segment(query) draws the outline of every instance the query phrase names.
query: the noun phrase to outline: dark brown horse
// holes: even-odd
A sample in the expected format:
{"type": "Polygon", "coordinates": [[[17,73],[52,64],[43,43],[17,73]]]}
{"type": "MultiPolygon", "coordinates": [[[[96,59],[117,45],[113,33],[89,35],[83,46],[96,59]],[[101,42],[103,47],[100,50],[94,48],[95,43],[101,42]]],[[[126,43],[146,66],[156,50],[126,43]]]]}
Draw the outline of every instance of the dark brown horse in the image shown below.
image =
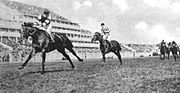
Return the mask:
{"type": "Polygon", "coordinates": [[[161,45],[160,50],[160,59],[163,60],[165,59],[166,53],[168,57],[168,61],[169,59],[170,53],[170,49],[164,44],[165,45],[161,45]]]}
{"type": "Polygon", "coordinates": [[[178,57],[178,52],[179,48],[175,43],[174,45],[171,41],[170,43],[168,43],[169,50],[170,50],[175,60],[176,61],[178,57]]]}
{"type": "Polygon", "coordinates": [[[120,56],[121,47],[119,43],[117,41],[113,40],[109,42],[108,40],[104,40],[102,35],[98,32],[94,32],[96,33],[94,34],[92,39],[91,42],[98,41],[99,41],[100,45],[100,49],[103,57],[104,63],[105,61],[105,54],[110,53],[108,52],[112,52],[117,55],[118,58],[121,64],[122,64],[121,55],[120,56]]]}
{"type": "MultiPolygon", "coordinates": [[[[72,48],[73,48],[73,46],[71,42],[65,35],[61,35],[53,34],[53,37],[55,42],[52,42],[46,31],[42,30],[39,29],[33,26],[33,23],[24,23],[22,26],[22,31],[20,32],[21,34],[21,38],[26,39],[30,36],[32,37],[32,49],[28,57],[25,62],[21,65],[22,66],[18,68],[21,69],[23,69],[27,64],[29,61],[36,53],[41,52],[42,54],[42,73],[44,73],[45,65],[45,63],[46,53],[50,52],[54,50],[56,50],[61,53],[62,53],[64,57],[66,57],[67,61],[68,59],[73,69],[75,68],[75,67],[70,58],[67,54],[66,55],[65,49],[69,50],[74,56],[76,56],[79,61],[83,61],[82,59],[78,57],[72,48]]],[[[22,41],[22,40],[23,39],[19,40],[22,41]]]]}

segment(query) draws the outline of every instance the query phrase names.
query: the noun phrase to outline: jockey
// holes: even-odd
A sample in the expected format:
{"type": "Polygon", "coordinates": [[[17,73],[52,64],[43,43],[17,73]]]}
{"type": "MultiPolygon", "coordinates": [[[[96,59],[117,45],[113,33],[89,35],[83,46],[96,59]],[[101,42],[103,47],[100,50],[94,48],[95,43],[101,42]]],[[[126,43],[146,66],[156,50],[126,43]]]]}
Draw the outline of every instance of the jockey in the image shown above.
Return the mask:
{"type": "Polygon", "coordinates": [[[166,43],[163,39],[162,42],[160,44],[160,49],[161,47],[166,45],[166,43]]]}
{"type": "Polygon", "coordinates": [[[49,34],[52,41],[55,42],[51,34],[52,25],[51,22],[51,17],[50,12],[46,9],[42,15],[38,16],[37,20],[39,21],[41,25],[40,25],[39,29],[41,29],[47,31],[48,35],[49,34]]]}
{"type": "Polygon", "coordinates": [[[102,26],[101,31],[102,36],[103,34],[103,39],[107,40],[110,34],[110,30],[111,31],[108,27],[106,27],[104,23],[101,23],[101,28],[102,26]]]}
{"type": "Polygon", "coordinates": [[[174,41],[172,41],[172,46],[178,47],[176,42],[174,41]]]}

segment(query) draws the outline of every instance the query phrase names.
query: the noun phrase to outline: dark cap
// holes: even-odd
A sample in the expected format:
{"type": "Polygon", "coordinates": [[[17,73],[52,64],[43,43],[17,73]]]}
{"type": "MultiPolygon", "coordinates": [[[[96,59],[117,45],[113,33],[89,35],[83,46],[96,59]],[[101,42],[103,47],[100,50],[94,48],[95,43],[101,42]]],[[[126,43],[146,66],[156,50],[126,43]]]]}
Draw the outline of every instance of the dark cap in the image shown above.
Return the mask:
{"type": "Polygon", "coordinates": [[[49,10],[45,9],[44,12],[44,14],[49,14],[50,13],[49,10]]]}
{"type": "Polygon", "coordinates": [[[103,23],[101,23],[101,26],[106,25],[103,23]]]}

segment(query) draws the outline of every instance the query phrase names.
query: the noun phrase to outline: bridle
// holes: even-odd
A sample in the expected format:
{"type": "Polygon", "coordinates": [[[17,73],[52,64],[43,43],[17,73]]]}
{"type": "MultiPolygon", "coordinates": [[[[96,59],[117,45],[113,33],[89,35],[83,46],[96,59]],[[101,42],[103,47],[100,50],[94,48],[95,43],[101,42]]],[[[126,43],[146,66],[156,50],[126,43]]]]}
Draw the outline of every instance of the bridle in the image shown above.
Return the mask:
{"type": "Polygon", "coordinates": [[[29,34],[31,36],[35,34],[37,30],[35,30],[31,32],[30,32],[31,28],[34,28],[32,27],[24,27],[23,30],[25,29],[26,33],[30,33],[29,34]],[[27,32],[27,31],[28,31],[29,32],[27,32]]]}
{"type": "Polygon", "coordinates": [[[102,35],[100,33],[96,33],[93,35],[99,37],[97,38],[102,38],[102,35]]]}

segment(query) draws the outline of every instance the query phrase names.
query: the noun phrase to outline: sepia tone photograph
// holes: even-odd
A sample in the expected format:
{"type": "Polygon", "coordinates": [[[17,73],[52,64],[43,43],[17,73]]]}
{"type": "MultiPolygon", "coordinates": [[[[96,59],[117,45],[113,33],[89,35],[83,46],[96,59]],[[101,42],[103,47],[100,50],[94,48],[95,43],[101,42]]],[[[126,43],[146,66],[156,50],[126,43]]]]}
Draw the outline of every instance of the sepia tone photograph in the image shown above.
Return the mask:
{"type": "Polygon", "coordinates": [[[180,93],[180,12],[180,0],[0,0],[0,93],[180,93]]]}

